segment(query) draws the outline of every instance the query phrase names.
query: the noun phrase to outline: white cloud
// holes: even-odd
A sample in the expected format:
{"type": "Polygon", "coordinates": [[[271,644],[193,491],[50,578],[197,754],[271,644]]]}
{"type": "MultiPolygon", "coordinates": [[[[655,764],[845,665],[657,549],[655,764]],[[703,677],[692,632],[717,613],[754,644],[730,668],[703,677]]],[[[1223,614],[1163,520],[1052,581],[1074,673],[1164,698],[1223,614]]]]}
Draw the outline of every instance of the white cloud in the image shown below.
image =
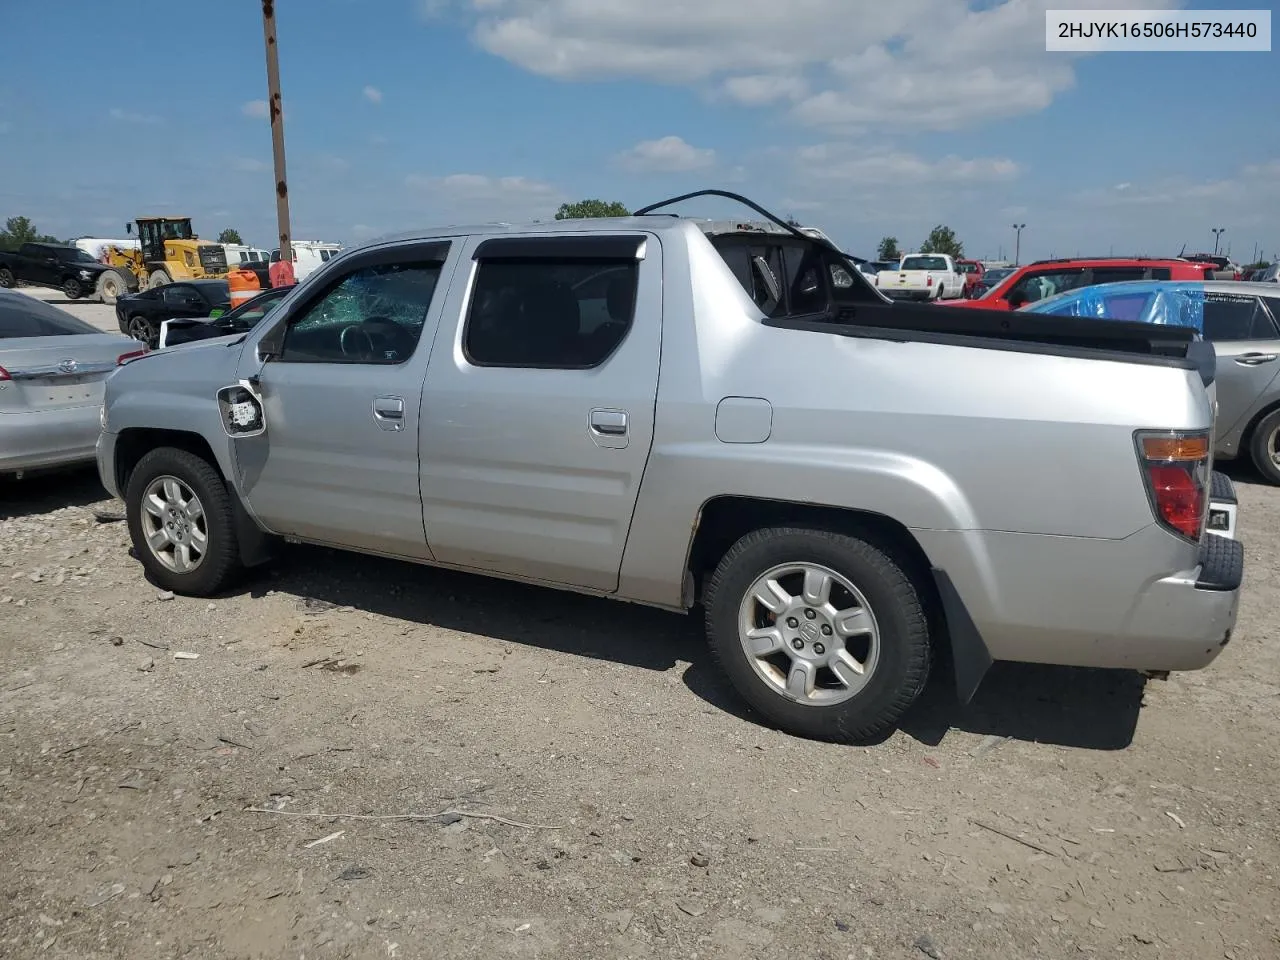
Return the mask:
{"type": "Polygon", "coordinates": [[[716,156],[714,149],[694,147],[678,136],[672,135],[653,140],[642,141],[617,156],[615,160],[622,168],[634,172],[682,172],[703,169],[714,165],[716,156]]]}
{"type": "MultiPolygon", "coordinates": [[[[977,121],[1038,111],[1074,83],[1073,56],[1044,50],[1044,13],[1056,0],[998,0],[973,7],[957,0],[910,0],[854,5],[845,0],[701,0],[694,4],[679,0],[472,0],[475,40],[484,49],[537,74],[569,80],[603,77],[626,77],[709,86],[747,105],[783,104],[797,120],[813,126],[848,129],[870,126],[924,129],[956,129],[977,121]]],[[[1129,0],[1131,6],[1156,8],[1181,5],[1177,0],[1129,0]]],[[[1105,0],[1076,0],[1076,7],[1108,8],[1105,0]]]]}
{"type": "Polygon", "coordinates": [[[534,219],[550,219],[559,205],[565,198],[561,191],[550,183],[521,176],[492,176],[470,173],[456,173],[440,176],[413,173],[405,178],[405,183],[413,196],[425,202],[425,207],[439,222],[442,214],[444,220],[483,220],[520,221],[534,219]]]}
{"type": "Polygon", "coordinates": [[[748,106],[760,106],[785,101],[795,102],[805,97],[809,90],[809,84],[801,77],[782,75],[757,74],[729,77],[723,82],[722,89],[725,94],[735,101],[748,106]]]}
{"type": "Polygon", "coordinates": [[[264,172],[272,169],[272,164],[258,158],[241,156],[232,158],[231,165],[236,171],[250,173],[264,172]]]}
{"type": "Polygon", "coordinates": [[[380,104],[383,99],[383,92],[378,88],[371,85],[367,85],[363,87],[362,93],[365,99],[374,104],[380,104]]]}
{"type": "Polygon", "coordinates": [[[250,100],[242,105],[241,111],[244,116],[256,119],[265,119],[269,117],[269,103],[265,100],[250,100]]]}
{"type": "Polygon", "coordinates": [[[865,149],[842,143],[825,143],[802,147],[794,152],[793,159],[798,173],[815,180],[835,180],[864,185],[943,183],[956,184],[1012,180],[1021,173],[1017,162],[1007,158],[989,157],[966,158],[951,154],[932,161],[911,152],[882,149],[865,149]]]}
{"type": "Polygon", "coordinates": [[[153,114],[148,114],[126,110],[122,108],[114,107],[109,109],[108,114],[111,119],[122,122],[134,124],[157,124],[162,122],[162,118],[153,114]]]}

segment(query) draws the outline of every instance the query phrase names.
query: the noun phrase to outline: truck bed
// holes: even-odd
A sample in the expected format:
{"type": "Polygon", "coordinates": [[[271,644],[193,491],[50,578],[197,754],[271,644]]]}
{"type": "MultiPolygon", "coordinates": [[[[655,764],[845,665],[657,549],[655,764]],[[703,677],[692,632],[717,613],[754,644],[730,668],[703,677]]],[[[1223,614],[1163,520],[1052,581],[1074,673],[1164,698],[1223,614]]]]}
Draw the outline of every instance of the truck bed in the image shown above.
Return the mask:
{"type": "Polygon", "coordinates": [[[1201,340],[1192,328],[1121,321],[973,309],[958,311],[940,309],[933,304],[868,301],[841,305],[837,313],[829,318],[781,318],[765,320],[767,325],[886,340],[923,342],[1120,361],[1157,364],[1197,370],[1206,385],[1213,381],[1216,365],[1212,345],[1201,340]]]}

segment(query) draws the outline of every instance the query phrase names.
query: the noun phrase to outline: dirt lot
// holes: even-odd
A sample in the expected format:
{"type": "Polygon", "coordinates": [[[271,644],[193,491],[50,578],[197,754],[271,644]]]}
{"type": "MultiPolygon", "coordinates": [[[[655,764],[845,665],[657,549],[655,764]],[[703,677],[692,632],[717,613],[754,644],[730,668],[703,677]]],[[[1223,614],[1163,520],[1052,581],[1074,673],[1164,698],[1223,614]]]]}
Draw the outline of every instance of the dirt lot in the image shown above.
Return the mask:
{"type": "Polygon", "coordinates": [[[1276,623],[1280,491],[1240,483],[1249,568],[1239,630],[1211,670],[1145,685],[1136,675],[1001,666],[964,710],[936,684],[899,732],[876,746],[849,748],[790,739],[745,718],[710,669],[694,619],[313,549],[295,549],[271,571],[217,602],[160,596],[127,553],[127,532],[91,474],[0,485],[0,956],[88,958],[374,957],[989,958],[1055,957],[1273,958],[1280,954],[1276,786],[1280,701],[1276,623]]]}

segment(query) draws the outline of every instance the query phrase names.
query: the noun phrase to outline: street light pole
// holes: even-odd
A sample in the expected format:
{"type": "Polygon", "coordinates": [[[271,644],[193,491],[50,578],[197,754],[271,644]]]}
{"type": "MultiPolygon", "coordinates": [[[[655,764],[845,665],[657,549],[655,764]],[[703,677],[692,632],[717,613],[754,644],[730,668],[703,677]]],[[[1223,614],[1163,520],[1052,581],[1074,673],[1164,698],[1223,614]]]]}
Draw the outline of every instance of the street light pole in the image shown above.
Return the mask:
{"type": "Polygon", "coordinates": [[[1020,238],[1021,232],[1025,227],[1026,223],[1016,224],[1011,225],[1015,231],[1015,267],[1019,265],[1020,261],[1020,238]]]}
{"type": "Polygon", "coordinates": [[[282,263],[287,263],[291,273],[292,265],[292,252],[288,195],[286,172],[282,103],[279,73],[274,0],[262,0],[262,8],[267,76],[269,95],[269,109],[272,137],[280,258],[282,263]]]}
{"type": "Polygon", "coordinates": [[[1211,232],[1214,234],[1215,238],[1214,255],[1217,256],[1219,251],[1219,242],[1221,233],[1225,232],[1225,228],[1217,227],[1219,228],[1211,228],[1211,232]]]}

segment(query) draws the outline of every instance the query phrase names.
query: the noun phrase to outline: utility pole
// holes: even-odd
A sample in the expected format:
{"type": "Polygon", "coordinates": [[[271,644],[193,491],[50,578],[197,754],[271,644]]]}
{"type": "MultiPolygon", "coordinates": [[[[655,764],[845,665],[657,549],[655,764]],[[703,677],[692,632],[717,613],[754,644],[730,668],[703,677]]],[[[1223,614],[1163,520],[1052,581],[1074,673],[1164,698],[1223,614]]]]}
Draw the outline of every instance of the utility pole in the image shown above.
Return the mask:
{"type": "Polygon", "coordinates": [[[281,262],[288,264],[288,270],[292,275],[292,252],[285,154],[283,116],[279,72],[274,0],[262,0],[262,8],[269,101],[269,109],[272,137],[280,256],[281,262]]]}
{"type": "Polygon", "coordinates": [[[1225,232],[1225,228],[1217,227],[1219,228],[1210,228],[1215,237],[1214,256],[1217,256],[1219,251],[1219,242],[1221,233],[1225,232]]]}
{"type": "Polygon", "coordinates": [[[1022,231],[1026,225],[1025,223],[1019,224],[1015,223],[1012,226],[1016,233],[1015,238],[1015,260],[1014,267],[1018,266],[1020,262],[1020,236],[1022,231]]]}

